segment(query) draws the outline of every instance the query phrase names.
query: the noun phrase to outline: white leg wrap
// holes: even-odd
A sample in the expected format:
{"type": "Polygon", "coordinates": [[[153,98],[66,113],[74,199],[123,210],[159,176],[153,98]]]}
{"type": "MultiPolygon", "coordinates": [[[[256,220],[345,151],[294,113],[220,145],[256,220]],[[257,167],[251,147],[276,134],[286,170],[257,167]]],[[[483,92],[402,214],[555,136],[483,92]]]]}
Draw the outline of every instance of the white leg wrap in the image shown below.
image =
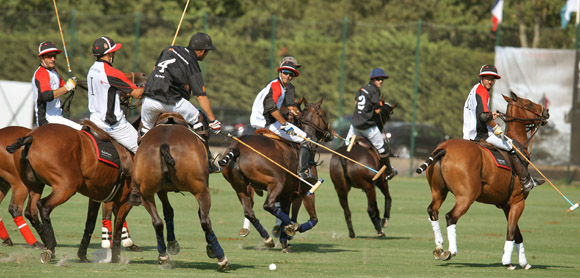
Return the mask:
{"type": "Polygon", "coordinates": [[[102,248],[108,249],[111,248],[112,243],[111,240],[112,239],[111,234],[107,228],[106,227],[102,227],[102,242],[101,244],[102,248]]]}
{"type": "Polygon", "coordinates": [[[245,218],[244,219],[243,228],[249,230],[250,230],[251,223],[249,219],[245,218]]]}
{"type": "Polygon", "coordinates": [[[448,249],[451,254],[456,255],[457,253],[457,249],[456,230],[456,225],[454,224],[447,227],[447,232],[449,244],[449,248],[448,249]]]}
{"type": "Polygon", "coordinates": [[[519,258],[519,262],[520,266],[524,268],[528,263],[525,254],[524,244],[523,242],[519,244],[516,244],[516,249],[518,253],[519,258]]]}
{"type": "Polygon", "coordinates": [[[429,217],[428,219],[430,222],[431,223],[435,238],[435,242],[436,246],[440,246],[442,247],[444,241],[442,235],[438,221],[432,221],[429,217]]]}
{"type": "Polygon", "coordinates": [[[504,249],[502,259],[502,263],[503,265],[507,265],[511,264],[511,258],[514,246],[514,241],[505,241],[504,249]]]}
{"type": "Polygon", "coordinates": [[[122,246],[126,248],[128,248],[134,245],[134,244],[131,238],[130,237],[129,233],[127,229],[128,228],[123,227],[122,230],[122,236],[121,234],[122,242],[122,246]]]}

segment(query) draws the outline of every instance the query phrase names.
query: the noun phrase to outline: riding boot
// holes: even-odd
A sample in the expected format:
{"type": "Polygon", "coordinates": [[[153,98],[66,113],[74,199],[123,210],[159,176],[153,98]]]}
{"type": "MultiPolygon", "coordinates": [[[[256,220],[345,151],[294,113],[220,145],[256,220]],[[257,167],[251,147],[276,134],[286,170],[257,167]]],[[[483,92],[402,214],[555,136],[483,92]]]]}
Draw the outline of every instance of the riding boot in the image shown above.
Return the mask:
{"type": "Polygon", "coordinates": [[[215,160],[212,156],[211,152],[209,148],[209,130],[202,127],[203,128],[200,128],[195,130],[197,134],[201,136],[204,142],[204,146],[205,146],[208,157],[208,165],[209,165],[208,169],[210,174],[214,173],[218,173],[221,172],[221,168],[215,164],[215,160]]]}
{"type": "MultiPolygon", "coordinates": [[[[523,159],[514,148],[510,152],[510,159],[515,170],[520,180],[523,192],[528,192],[536,186],[539,186],[545,182],[541,180],[537,181],[531,177],[527,168],[527,163],[524,158],[523,159]]],[[[523,153],[524,147],[518,142],[513,140],[514,147],[516,147],[523,153]]]]}
{"type": "Polygon", "coordinates": [[[309,148],[307,143],[303,142],[300,146],[299,155],[299,159],[298,163],[299,169],[298,174],[300,178],[307,181],[311,183],[315,183],[317,180],[317,178],[313,176],[310,170],[310,166],[309,164],[311,152],[309,148]]]}
{"type": "Polygon", "coordinates": [[[391,179],[399,173],[394,169],[392,168],[390,160],[390,152],[379,153],[380,162],[381,164],[386,166],[386,175],[387,175],[386,179],[389,180],[391,179]]]}

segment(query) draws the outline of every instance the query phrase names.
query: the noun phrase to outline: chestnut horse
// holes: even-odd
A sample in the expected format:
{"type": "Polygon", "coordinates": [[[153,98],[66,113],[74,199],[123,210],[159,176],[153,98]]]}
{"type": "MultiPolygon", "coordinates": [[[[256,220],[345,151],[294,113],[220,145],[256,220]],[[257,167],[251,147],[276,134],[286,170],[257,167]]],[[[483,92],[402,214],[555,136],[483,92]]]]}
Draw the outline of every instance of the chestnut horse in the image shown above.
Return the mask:
{"type": "MultiPolygon", "coordinates": [[[[55,257],[56,241],[50,215],[54,208],[65,202],[78,192],[94,200],[109,200],[114,202],[113,211],[116,215],[114,227],[112,258],[112,262],[118,262],[120,258],[121,232],[123,223],[131,207],[127,202],[130,191],[128,179],[115,168],[99,161],[91,138],[87,135],[70,127],[59,124],[46,124],[31,131],[27,136],[18,139],[18,142],[7,148],[9,152],[13,152],[14,163],[21,179],[32,193],[41,195],[46,184],[52,187],[52,193],[38,201],[38,208],[42,222],[43,235],[41,237],[46,248],[41,255],[41,262],[46,263],[55,257]]],[[[88,261],[86,257],[86,248],[95,225],[96,217],[100,203],[89,201],[89,216],[94,215],[94,219],[88,217],[85,232],[78,255],[81,261],[88,261]]]]}
{"type": "MultiPolygon", "coordinates": [[[[348,194],[352,188],[358,188],[363,190],[368,198],[367,211],[379,238],[385,236],[382,228],[387,227],[392,201],[389,191],[388,181],[384,172],[377,180],[372,180],[375,174],[367,169],[349,161],[339,155],[333,154],[331,158],[329,172],[339,199],[340,204],[343,209],[346,222],[350,238],[356,238],[351,219],[351,213],[348,202],[348,194]],[[383,217],[381,220],[376,198],[376,191],[375,187],[379,188],[385,199],[383,217]]],[[[382,167],[378,152],[374,146],[365,138],[358,137],[349,153],[346,146],[344,145],[335,150],[339,153],[374,169],[378,169],[382,167]]],[[[373,120],[377,125],[382,134],[385,124],[392,114],[393,110],[397,105],[382,104],[380,114],[374,114],[373,120]]],[[[384,103],[383,99],[380,103],[384,103]]]]}
{"type": "MultiPolygon", "coordinates": [[[[31,131],[30,129],[18,126],[11,126],[0,129],[0,203],[12,187],[12,195],[9,208],[8,210],[28,245],[38,248],[44,247],[34,236],[23,218],[23,212],[26,217],[39,234],[43,233],[41,223],[38,217],[38,212],[36,204],[41,195],[34,195],[30,197],[26,210],[24,210],[24,204],[29,193],[28,189],[21,180],[15,167],[12,155],[6,151],[6,147],[15,142],[18,138],[23,137],[31,131]]],[[[0,220],[0,235],[6,234],[0,238],[3,240],[2,245],[11,247],[13,243],[0,220]]]]}
{"type": "Polygon", "coordinates": [[[178,246],[172,229],[169,225],[173,225],[173,211],[170,206],[165,192],[172,191],[187,191],[194,195],[199,205],[198,215],[200,219],[201,226],[205,234],[207,245],[206,251],[209,258],[218,258],[218,269],[223,270],[229,269],[230,263],[224,253],[212,228],[212,224],[209,215],[211,204],[211,198],[209,188],[209,173],[206,149],[202,140],[198,135],[188,128],[187,124],[178,113],[166,113],[161,115],[157,125],[142,138],[139,148],[134,158],[133,171],[133,183],[140,188],[143,204],[151,216],[157,240],[157,248],[159,253],[158,260],[159,264],[169,264],[169,257],[163,233],[164,226],[162,220],[158,214],[155,202],[155,193],[159,196],[163,204],[165,217],[168,225],[168,242],[170,246],[170,253],[175,255],[178,251],[173,248],[178,246]],[[158,124],[161,122],[173,124],[158,124]]]}
{"type": "MultiPolygon", "coordinates": [[[[460,217],[466,213],[472,203],[476,201],[497,206],[503,210],[508,222],[506,239],[502,261],[502,265],[507,265],[509,269],[516,269],[511,263],[514,241],[519,255],[519,264],[525,269],[531,268],[526,259],[524,251],[523,239],[518,225],[518,221],[525,207],[525,200],[528,194],[521,190],[521,185],[518,178],[514,178],[512,173],[505,169],[497,167],[492,156],[488,151],[469,140],[457,139],[451,139],[440,144],[432,153],[430,158],[416,170],[420,173],[426,169],[426,175],[432,192],[432,201],[427,210],[435,236],[436,248],[433,253],[436,259],[447,260],[457,254],[456,231],[456,224],[460,217]],[[438,221],[439,210],[449,191],[454,194],[456,199],[455,206],[446,215],[449,250],[444,252],[443,241],[438,221]]],[[[527,131],[533,135],[540,125],[545,125],[549,116],[548,109],[527,99],[520,98],[513,92],[511,97],[503,96],[508,103],[506,113],[502,118],[506,123],[506,136],[525,145],[526,152],[531,153],[530,138],[528,138],[527,131]]]]}
{"type": "MultiPolygon", "coordinates": [[[[260,196],[264,190],[268,192],[263,207],[267,211],[282,221],[282,231],[279,239],[282,244],[282,252],[290,252],[288,245],[288,236],[293,236],[296,231],[305,232],[315,226],[318,221],[315,208],[314,194],[307,195],[309,187],[290,174],[268,160],[263,155],[269,158],[290,171],[295,172],[298,167],[298,150],[296,144],[262,135],[253,134],[242,136],[238,139],[245,144],[236,141],[231,143],[224,154],[224,160],[222,164],[222,174],[235,190],[244,210],[244,215],[252,224],[260,234],[268,248],[273,248],[274,244],[273,240],[266,230],[262,227],[253,210],[253,196],[249,186],[260,196]],[[300,225],[292,221],[288,215],[291,205],[295,199],[300,197],[310,217],[309,221],[300,225]],[[276,201],[280,201],[280,209],[275,206],[276,201]],[[261,155],[248,147],[250,146],[262,154],[261,155]]],[[[330,125],[326,117],[326,113],[321,107],[322,99],[317,103],[309,103],[304,99],[305,106],[298,120],[299,126],[308,136],[312,141],[330,141],[332,137],[330,125]]],[[[316,169],[314,165],[311,170],[316,174],[316,169]]]]}

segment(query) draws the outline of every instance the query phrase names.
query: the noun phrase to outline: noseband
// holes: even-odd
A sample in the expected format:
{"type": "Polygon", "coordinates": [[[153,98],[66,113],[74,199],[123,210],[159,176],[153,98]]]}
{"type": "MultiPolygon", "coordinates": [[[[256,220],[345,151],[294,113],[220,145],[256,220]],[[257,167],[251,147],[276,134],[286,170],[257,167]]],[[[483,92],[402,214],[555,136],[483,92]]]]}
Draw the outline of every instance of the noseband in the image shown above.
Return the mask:
{"type": "Polygon", "coordinates": [[[525,111],[530,112],[536,116],[535,118],[525,118],[515,117],[498,111],[499,116],[505,123],[512,122],[522,122],[526,128],[526,132],[532,132],[531,136],[528,139],[524,145],[525,147],[539,129],[539,125],[545,125],[547,122],[547,117],[543,114],[546,110],[544,106],[541,106],[542,109],[539,113],[533,109],[533,102],[528,105],[522,105],[516,102],[510,101],[508,104],[506,111],[509,111],[510,105],[514,106],[525,111]]]}
{"type": "MultiPolygon", "coordinates": [[[[332,133],[330,124],[320,112],[320,108],[316,108],[318,109],[315,109],[316,114],[322,122],[322,125],[326,128],[321,128],[310,119],[306,119],[305,114],[309,114],[308,110],[300,115],[301,116],[297,117],[297,121],[302,125],[307,125],[312,128],[318,133],[323,134],[320,138],[315,141],[318,143],[320,143],[324,141],[329,141],[332,137],[332,133]]],[[[316,137],[316,134],[313,135],[316,137]]]]}

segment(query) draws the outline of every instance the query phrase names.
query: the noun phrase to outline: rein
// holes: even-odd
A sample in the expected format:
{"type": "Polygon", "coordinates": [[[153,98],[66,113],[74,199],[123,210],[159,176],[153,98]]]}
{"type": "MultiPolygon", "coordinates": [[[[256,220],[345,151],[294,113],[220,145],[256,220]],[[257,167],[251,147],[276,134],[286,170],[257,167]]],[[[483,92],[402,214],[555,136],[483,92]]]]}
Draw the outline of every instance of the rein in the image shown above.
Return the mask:
{"type": "Polygon", "coordinates": [[[331,138],[332,135],[331,130],[330,123],[321,115],[320,114],[320,110],[316,108],[316,113],[322,121],[324,125],[326,128],[325,129],[321,128],[309,120],[303,119],[303,114],[299,117],[297,117],[297,121],[302,125],[308,125],[319,133],[323,134],[324,135],[315,142],[319,143],[326,140],[327,138],[331,138]]]}
{"type": "Polygon", "coordinates": [[[523,145],[525,148],[529,144],[538,131],[540,126],[547,121],[546,117],[544,115],[544,108],[542,105],[542,111],[539,113],[535,111],[526,108],[526,107],[510,102],[506,110],[509,111],[509,106],[513,105],[521,109],[532,113],[538,117],[534,118],[523,118],[512,116],[502,112],[498,111],[499,116],[505,123],[512,122],[522,122],[526,128],[526,132],[531,132],[531,134],[528,138],[527,134],[526,134],[527,140],[523,145]],[[530,121],[533,123],[525,123],[530,121]]]}

